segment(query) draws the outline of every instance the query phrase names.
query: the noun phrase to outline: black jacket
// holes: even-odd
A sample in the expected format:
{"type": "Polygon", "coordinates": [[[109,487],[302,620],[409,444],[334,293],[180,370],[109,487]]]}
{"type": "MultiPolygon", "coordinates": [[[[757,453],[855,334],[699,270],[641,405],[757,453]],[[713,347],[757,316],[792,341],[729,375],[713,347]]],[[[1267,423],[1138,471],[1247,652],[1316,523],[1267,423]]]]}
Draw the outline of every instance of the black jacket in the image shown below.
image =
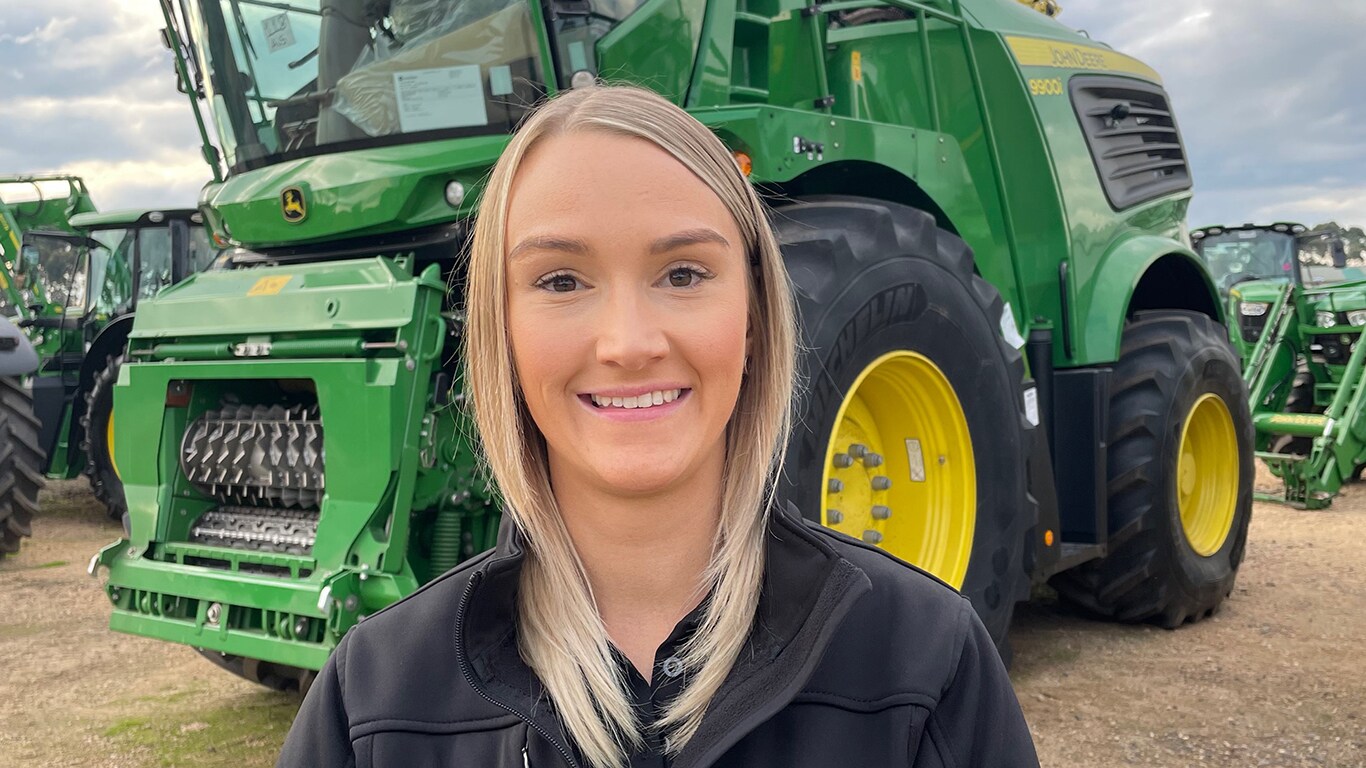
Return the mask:
{"type": "MultiPolygon", "coordinates": [[[[756,623],[748,644],[709,709],[697,734],[672,763],[673,768],[847,767],[1000,768],[1038,765],[1032,741],[998,653],[968,601],[940,582],[874,548],[799,519],[791,513],[774,513],[769,531],[766,575],[756,623]]],[[[535,676],[519,657],[515,641],[514,596],[524,550],[506,523],[497,547],[433,581],[414,594],[365,620],[346,635],[314,683],[288,736],[278,766],[561,768],[580,765],[535,676]]]]}

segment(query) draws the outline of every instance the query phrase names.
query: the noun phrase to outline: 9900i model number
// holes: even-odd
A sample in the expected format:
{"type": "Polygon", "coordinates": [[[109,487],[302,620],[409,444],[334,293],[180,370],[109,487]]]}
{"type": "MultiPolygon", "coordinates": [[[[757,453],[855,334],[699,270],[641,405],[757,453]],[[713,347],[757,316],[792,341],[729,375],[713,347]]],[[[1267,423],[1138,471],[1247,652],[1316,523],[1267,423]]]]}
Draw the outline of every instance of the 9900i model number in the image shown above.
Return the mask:
{"type": "Polygon", "coordinates": [[[1041,96],[1062,95],[1064,91],[1061,78],[1044,78],[1042,79],[1030,79],[1028,82],[1031,94],[1037,96],[1041,96]]]}

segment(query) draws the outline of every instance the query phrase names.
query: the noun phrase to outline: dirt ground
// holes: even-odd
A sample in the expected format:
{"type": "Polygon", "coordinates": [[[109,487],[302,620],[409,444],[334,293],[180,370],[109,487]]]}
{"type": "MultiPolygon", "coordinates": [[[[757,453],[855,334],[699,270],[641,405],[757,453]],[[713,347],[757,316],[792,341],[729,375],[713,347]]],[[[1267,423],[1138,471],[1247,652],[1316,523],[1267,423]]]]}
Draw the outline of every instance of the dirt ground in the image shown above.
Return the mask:
{"type": "MultiPolygon", "coordinates": [[[[1044,594],[1020,608],[1012,635],[1016,659],[1012,674],[1044,766],[1366,766],[1366,487],[1349,488],[1328,511],[1310,513],[1259,503],[1255,510],[1246,559],[1234,594],[1215,618],[1177,631],[1099,623],[1077,617],[1044,594]]],[[[91,554],[120,533],[80,482],[52,483],[42,499],[44,512],[20,555],[0,562],[0,766],[271,766],[298,702],[290,696],[268,692],[220,671],[187,648],[113,633],[106,628],[109,608],[98,583],[84,573],[91,554]]]]}

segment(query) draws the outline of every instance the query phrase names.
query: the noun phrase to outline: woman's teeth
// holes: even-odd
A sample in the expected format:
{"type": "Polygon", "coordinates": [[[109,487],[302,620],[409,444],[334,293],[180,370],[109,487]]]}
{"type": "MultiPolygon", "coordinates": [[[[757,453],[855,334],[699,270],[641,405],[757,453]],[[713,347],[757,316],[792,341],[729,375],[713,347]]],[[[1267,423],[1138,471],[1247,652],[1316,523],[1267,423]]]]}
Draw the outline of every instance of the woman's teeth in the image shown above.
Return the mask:
{"type": "Polygon", "coordinates": [[[654,391],[636,396],[624,397],[610,397],[594,395],[589,396],[596,407],[610,407],[630,409],[647,408],[664,404],[673,401],[679,397],[682,391],[681,389],[672,389],[670,390],[654,391]]]}

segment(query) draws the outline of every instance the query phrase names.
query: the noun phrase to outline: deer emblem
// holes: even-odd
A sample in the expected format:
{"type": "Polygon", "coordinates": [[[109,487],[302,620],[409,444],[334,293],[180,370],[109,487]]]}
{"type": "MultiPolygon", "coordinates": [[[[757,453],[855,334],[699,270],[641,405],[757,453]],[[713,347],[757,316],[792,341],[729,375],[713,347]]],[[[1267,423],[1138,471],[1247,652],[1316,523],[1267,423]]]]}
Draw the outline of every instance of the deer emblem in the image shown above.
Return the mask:
{"type": "Polygon", "coordinates": [[[300,222],[306,217],[307,213],[304,195],[301,188],[292,186],[284,189],[281,193],[282,214],[286,221],[293,223],[300,222]]]}

